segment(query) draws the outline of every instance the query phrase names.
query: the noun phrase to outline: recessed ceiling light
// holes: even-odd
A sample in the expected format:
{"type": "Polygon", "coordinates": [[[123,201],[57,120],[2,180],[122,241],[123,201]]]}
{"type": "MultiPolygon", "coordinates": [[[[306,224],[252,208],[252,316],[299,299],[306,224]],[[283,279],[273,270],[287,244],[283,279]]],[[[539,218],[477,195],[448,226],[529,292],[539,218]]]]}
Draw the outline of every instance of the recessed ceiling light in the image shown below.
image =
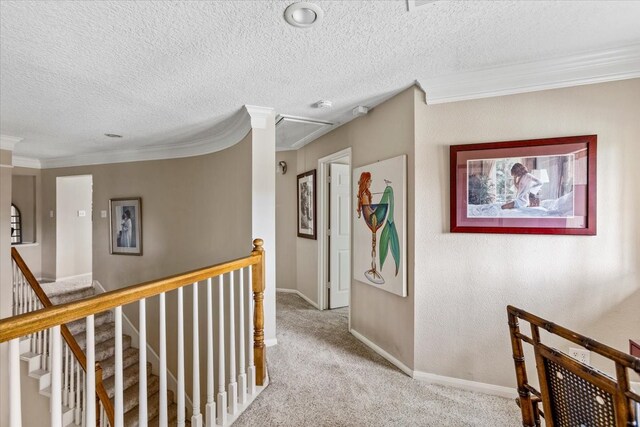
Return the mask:
{"type": "Polygon", "coordinates": [[[122,138],[122,135],[115,134],[111,133],[106,133],[104,134],[106,137],[113,138],[122,138]]]}
{"type": "Polygon", "coordinates": [[[322,20],[324,13],[322,9],[318,5],[307,2],[300,2],[291,4],[287,7],[284,13],[284,18],[290,25],[303,28],[313,26],[322,20]]]}

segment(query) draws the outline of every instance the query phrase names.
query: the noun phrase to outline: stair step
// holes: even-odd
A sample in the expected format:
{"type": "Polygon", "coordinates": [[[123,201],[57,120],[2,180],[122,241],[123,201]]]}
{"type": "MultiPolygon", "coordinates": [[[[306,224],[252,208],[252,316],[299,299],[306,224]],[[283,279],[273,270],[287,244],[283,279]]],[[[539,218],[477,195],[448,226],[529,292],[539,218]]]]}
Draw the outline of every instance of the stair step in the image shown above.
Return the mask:
{"type": "MultiPolygon", "coordinates": [[[[73,335],[78,335],[86,331],[86,319],[83,318],[67,324],[67,326],[73,335]]],[[[113,316],[111,311],[105,311],[94,316],[94,326],[96,327],[108,323],[113,322],[113,316]]]]}
{"type": "MultiPolygon", "coordinates": [[[[123,370],[134,364],[138,363],[139,359],[139,352],[137,348],[129,347],[123,351],[123,370]]],[[[102,376],[104,380],[114,375],[115,371],[115,355],[114,355],[106,359],[100,361],[100,365],[102,368],[102,376]]]]}
{"type": "MultiPolygon", "coordinates": [[[[137,382],[131,386],[124,391],[123,396],[123,400],[124,412],[127,412],[139,405],[139,382],[137,382]]],[[[151,396],[155,394],[159,391],[159,377],[154,375],[149,375],[147,379],[147,396],[151,396]]],[[[111,399],[114,406],[115,406],[114,399],[111,399]]]]}
{"type": "MultiPolygon", "coordinates": [[[[177,417],[177,404],[173,403],[169,405],[168,410],[168,417],[169,425],[176,425],[177,417]]],[[[160,426],[159,421],[159,416],[155,417],[155,418],[148,422],[148,427],[158,427],[160,426]]]]}
{"type": "MultiPolygon", "coordinates": [[[[95,350],[95,359],[100,362],[109,358],[113,356],[115,352],[115,340],[113,337],[112,339],[102,342],[96,345],[95,350]]],[[[128,335],[123,335],[123,351],[131,347],[131,337],[128,335]]]]}
{"type": "MultiPolygon", "coordinates": [[[[50,300],[53,305],[60,305],[68,302],[81,300],[95,295],[95,290],[92,285],[91,287],[83,288],[58,294],[54,294],[52,290],[52,295],[48,294],[50,300]]],[[[53,289],[53,287],[50,288],[53,289]]]]}
{"type": "MultiPolygon", "coordinates": [[[[112,323],[107,323],[94,327],[94,334],[95,344],[98,345],[98,344],[111,339],[115,336],[115,324],[111,322],[112,323]]],[[[74,336],[74,337],[78,344],[84,350],[86,346],[86,331],[83,331],[74,336]]]]}
{"type": "MultiPolygon", "coordinates": [[[[153,395],[148,397],[148,419],[151,420],[148,424],[149,426],[158,425],[159,407],[159,394],[158,392],[153,395]]],[[[137,427],[139,419],[139,407],[135,406],[134,408],[124,414],[124,427],[137,427]]],[[[169,422],[174,421],[177,416],[177,405],[173,401],[173,392],[168,389],[167,395],[169,422]]]]}
{"type": "MultiPolygon", "coordinates": [[[[135,364],[123,370],[123,387],[125,390],[133,385],[138,383],[139,379],[139,364],[135,364]]],[[[103,381],[103,383],[105,388],[110,399],[114,397],[115,391],[114,392],[115,384],[115,376],[112,376],[103,381]]],[[[147,362],[147,376],[151,375],[151,363],[147,362]]]]}

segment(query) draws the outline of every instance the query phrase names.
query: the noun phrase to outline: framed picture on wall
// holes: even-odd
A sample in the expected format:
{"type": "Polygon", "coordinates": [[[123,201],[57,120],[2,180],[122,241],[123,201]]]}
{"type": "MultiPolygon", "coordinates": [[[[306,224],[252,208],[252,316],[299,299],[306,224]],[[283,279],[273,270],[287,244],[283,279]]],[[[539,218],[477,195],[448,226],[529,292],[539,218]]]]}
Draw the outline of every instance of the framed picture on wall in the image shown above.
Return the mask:
{"type": "Polygon", "coordinates": [[[314,240],[317,238],[316,233],[316,169],[297,175],[297,236],[314,240]]]}
{"type": "Polygon", "coordinates": [[[142,255],[142,221],[141,198],[124,198],[110,199],[110,253],[122,255],[142,255]]]}
{"type": "Polygon", "coordinates": [[[542,139],[460,145],[450,146],[450,216],[452,232],[535,234],[596,235],[596,155],[597,135],[588,135],[542,139]]]}
{"type": "Polygon", "coordinates": [[[406,154],[354,169],[353,174],[353,237],[353,279],[387,292],[403,297],[407,297],[407,211],[406,207],[407,191],[406,154]]]}

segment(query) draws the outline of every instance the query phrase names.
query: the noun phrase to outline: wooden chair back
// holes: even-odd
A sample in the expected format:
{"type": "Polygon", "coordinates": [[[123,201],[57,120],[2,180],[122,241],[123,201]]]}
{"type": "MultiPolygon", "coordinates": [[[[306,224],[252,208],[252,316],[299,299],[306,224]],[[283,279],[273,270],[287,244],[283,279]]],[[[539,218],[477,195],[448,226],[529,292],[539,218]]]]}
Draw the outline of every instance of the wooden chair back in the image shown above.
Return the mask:
{"type": "Polygon", "coordinates": [[[629,355],[512,306],[507,307],[519,398],[518,403],[522,411],[523,426],[528,427],[541,426],[540,416],[544,418],[546,427],[639,427],[638,414],[639,395],[630,388],[629,369],[640,374],[640,358],[629,355]],[[572,358],[560,351],[541,342],[540,327],[551,334],[560,337],[612,361],[615,368],[615,378],[572,358]],[[539,390],[533,387],[528,380],[524,354],[523,342],[533,346],[539,383],[539,390]],[[519,320],[529,322],[532,336],[527,336],[520,331],[519,320]],[[543,405],[540,411],[539,404],[543,405]]]}

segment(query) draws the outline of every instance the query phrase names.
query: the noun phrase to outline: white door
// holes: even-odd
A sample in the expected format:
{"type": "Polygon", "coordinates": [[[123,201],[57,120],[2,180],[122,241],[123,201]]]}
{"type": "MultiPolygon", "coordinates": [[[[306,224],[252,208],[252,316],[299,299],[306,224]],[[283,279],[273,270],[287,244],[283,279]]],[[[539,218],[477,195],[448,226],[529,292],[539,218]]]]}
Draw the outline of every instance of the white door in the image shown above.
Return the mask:
{"type": "Polygon", "coordinates": [[[337,164],[330,164],[331,183],[330,192],[330,276],[330,300],[329,309],[344,307],[349,305],[351,275],[350,266],[350,169],[349,165],[337,164]]]}

